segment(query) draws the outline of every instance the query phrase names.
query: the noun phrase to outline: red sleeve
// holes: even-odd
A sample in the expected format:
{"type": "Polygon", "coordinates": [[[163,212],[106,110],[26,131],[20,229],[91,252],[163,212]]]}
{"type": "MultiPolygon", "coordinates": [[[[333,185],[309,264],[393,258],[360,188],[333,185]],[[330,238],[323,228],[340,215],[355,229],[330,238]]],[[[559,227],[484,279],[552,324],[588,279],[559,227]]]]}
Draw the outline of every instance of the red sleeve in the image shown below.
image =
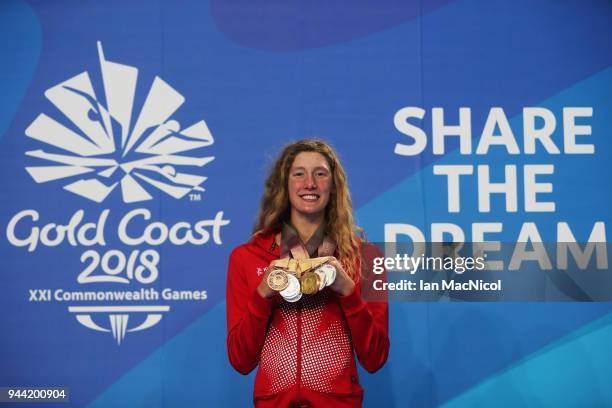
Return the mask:
{"type": "Polygon", "coordinates": [[[269,319],[273,305],[273,300],[266,299],[260,296],[256,289],[250,289],[244,273],[244,262],[243,258],[246,254],[238,249],[230,254],[226,296],[227,324],[227,346],[230,363],[240,373],[247,374],[257,366],[264,342],[269,319]]]}
{"type": "MultiPolygon", "coordinates": [[[[388,301],[363,301],[361,294],[361,282],[355,286],[353,293],[347,296],[339,296],[340,303],[348,322],[354,347],[359,361],[365,370],[371,373],[381,368],[387,360],[390,344],[388,334],[388,301]]],[[[371,272],[372,257],[379,253],[377,248],[369,246],[363,249],[362,256],[362,280],[371,278],[371,272]]]]}

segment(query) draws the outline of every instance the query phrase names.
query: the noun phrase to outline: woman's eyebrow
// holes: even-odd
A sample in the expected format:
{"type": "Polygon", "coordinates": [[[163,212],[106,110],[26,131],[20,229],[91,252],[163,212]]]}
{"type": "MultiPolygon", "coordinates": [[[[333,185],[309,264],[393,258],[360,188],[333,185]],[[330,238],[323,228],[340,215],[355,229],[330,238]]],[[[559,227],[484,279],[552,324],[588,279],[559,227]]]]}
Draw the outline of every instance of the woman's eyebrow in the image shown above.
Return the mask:
{"type": "MultiPolygon", "coordinates": [[[[291,166],[290,171],[301,170],[306,170],[305,167],[301,166],[296,166],[298,167],[292,167],[291,166]]],[[[323,166],[317,166],[312,169],[314,170],[321,170],[330,171],[327,167],[323,166]]]]}

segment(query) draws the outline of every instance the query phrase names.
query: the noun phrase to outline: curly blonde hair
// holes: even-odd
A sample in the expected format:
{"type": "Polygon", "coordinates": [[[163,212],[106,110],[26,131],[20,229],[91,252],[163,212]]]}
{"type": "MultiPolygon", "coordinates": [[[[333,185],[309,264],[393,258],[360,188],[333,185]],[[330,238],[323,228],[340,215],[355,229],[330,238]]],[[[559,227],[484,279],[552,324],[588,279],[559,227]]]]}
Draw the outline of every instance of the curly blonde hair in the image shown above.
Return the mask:
{"type": "Polygon", "coordinates": [[[326,208],[326,218],[327,234],[335,241],[339,260],[351,278],[356,282],[359,278],[359,270],[360,266],[359,251],[360,240],[363,236],[363,230],[354,223],[352,211],[352,204],[345,172],[334,149],[326,142],[316,139],[305,139],[286,145],[281,154],[272,167],[265,184],[265,189],[261,202],[259,213],[253,231],[253,235],[276,230],[285,222],[289,220],[290,212],[290,204],[288,196],[288,174],[294,160],[299,153],[306,152],[314,152],[319,153],[325,157],[332,173],[333,187],[329,202],[326,208]]]}

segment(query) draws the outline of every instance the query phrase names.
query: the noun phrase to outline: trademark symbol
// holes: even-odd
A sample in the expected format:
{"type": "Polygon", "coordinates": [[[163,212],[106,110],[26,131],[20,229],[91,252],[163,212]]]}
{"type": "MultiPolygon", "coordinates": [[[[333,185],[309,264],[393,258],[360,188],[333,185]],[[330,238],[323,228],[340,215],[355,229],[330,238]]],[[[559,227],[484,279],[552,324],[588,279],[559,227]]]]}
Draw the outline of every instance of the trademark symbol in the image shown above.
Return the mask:
{"type": "Polygon", "coordinates": [[[193,202],[196,201],[201,201],[201,194],[199,193],[190,193],[189,196],[189,200],[193,202]]]}

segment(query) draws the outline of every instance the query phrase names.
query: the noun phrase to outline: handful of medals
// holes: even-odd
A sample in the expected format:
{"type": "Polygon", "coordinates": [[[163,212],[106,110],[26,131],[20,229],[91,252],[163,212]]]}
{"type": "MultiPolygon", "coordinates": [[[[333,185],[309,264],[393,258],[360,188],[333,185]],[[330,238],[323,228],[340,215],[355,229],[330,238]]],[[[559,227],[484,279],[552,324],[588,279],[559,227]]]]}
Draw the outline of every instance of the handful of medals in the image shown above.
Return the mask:
{"type": "Polygon", "coordinates": [[[309,259],[300,259],[286,258],[274,261],[272,264],[275,269],[268,275],[267,282],[268,286],[273,290],[278,291],[283,298],[290,302],[295,302],[299,300],[303,294],[311,295],[315,294],[327,286],[329,286],[335,281],[336,275],[336,270],[332,265],[328,263],[331,257],[321,257],[309,259]]]}

